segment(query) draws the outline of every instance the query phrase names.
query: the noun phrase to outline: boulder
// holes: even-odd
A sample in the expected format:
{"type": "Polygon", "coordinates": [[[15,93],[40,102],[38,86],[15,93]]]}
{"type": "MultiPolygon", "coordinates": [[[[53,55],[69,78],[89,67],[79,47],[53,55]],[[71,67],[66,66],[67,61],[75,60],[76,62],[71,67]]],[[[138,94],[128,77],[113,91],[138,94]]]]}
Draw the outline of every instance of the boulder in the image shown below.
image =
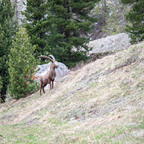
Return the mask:
{"type": "Polygon", "coordinates": [[[103,38],[88,42],[90,43],[87,45],[93,49],[88,53],[91,55],[98,53],[114,52],[119,50],[124,49],[130,46],[131,45],[130,43],[130,39],[128,35],[129,34],[123,33],[119,33],[121,34],[111,35],[113,36],[108,36],[105,38],[103,38]]]}

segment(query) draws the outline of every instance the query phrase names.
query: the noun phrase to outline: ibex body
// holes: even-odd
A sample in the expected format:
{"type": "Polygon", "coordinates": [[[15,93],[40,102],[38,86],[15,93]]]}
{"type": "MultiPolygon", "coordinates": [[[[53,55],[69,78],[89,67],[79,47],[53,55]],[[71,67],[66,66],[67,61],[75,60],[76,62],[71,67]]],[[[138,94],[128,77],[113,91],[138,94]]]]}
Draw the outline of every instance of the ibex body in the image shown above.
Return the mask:
{"type": "Polygon", "coordinates": [[[50,64],[49,70],[42,74],[42,76],[41,74],[39,78],[40,90],[40,94],[41,96],[41,91],[42,89],[44,94],[45,92],[44,87],[48,84],[50,84],[50,89],[54,88],[53,87],[54,81],[56,76],[56,72],[55,69],[59,67],[58,66],[57,62],[54,57],[53,55],[49,55],[49,57],[45,56],[39,56],[40,58],[44,58],[49,60],[53,63],[50,64]],[[52,56],[52,60],[51,58],[52,56]]]}

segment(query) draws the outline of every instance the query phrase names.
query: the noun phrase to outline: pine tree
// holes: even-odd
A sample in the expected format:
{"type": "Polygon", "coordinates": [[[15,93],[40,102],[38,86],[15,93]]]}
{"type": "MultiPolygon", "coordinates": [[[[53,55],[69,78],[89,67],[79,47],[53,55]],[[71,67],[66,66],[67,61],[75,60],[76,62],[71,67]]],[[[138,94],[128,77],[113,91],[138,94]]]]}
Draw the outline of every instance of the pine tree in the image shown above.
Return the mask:
{"type": "Polygon", "coordinates": [[[31,93],[36,91],[37,90],[37,86],[36,82],[34,82],[33,78],[33,74],[36,72],[34,71],[36,67],[39,62],[40,61],[36,60],[33,54],[36,48],[35,46],[32,46],[31,42],[30,44],[30,39],[24,28],[20,27],[18,33],[17,31],[15,39],[12,43],[12,47],[10,51],[11,53],[9,56],[9,63],[8,61],[9,67],[10,83],[9,87],[9,91],[11,96],[16,99],[29,95],[31,93]]]}
{"type": "MultiPolygon", "coordinates": [[[[0,92],[2,88],[2,79],[0,75],[0,92]]],[[[0,103],[4,101],[3,100],[0,96],[0,103]]]]}
{"type": "Polygon", "coordinates": [[[2,88],[2,79],[0,75],[0,92],[2,88]]]}
{"type": "Polygon", "coordinates": [[[88,41],[87,36],[86,37],[88,31],[90,31],[92,22],[97,19],[92,17],[88,14],[95,5],[95,1],[96,2],[100,0],[95,0],[87,1],[83,0],[79,1],[75,0],[47,0],[49,1],[43,0],[27,0],[27,6],[26,11],[22,14],[26,17],[25,21],[26,21],[25,27],[27,30],[30,37],[31,37],[32,43],[38,45],[39,47],[37,50],[36,55],[44,54],[49,53],[53,54],[59,61],[63,62],[69,66],[75,65],[74,64],[79,61],[87,59],[86,52],[87,54],[88,49],[87,45],[88,41]],[[80,50],[83,49],[83,51],[80,50]]]}
{"type": "Polygon", "coordinates": [[[130,12],[126,15],[126,19],[131,23],[128,25],[127,24],[126,31],[130,34],[131,40],[132,44],[133,43],[144,40],[144,0],[123,0],[121,1],[125,4],[130,4],[132,6],[130,12]]]}
{"type": "Polygon", "coordinates": [[[2,83],[2,87],[0,91],[1,98],[2,98],[4,102],[6,94],[7,88],[7,86],[9,82],[8,65],[6,63],[7,59],[8,61],[8,56],[10,49],[13,37],[14,37],[16,28],[16,22],[13,21],[14,11],[14,7],[12,5],[10,0],[0,0],[0,74],[2,83]]]}
{"type": "Polygon", "coordinates": [[[87,59],[87,55],[86,54],[89,50],[87,46],[88,41],[87,34],[91,29],[91,25],[94,20],[97,20],[94,18],[92,18],[89,14],[93,7],[94,9],[95,3],[99,0],[93,0],[89,1],[83,0],[77,1],[79,0],[49,0],[48,2],[48,6],[50,14],[49,14],[48,18],[51,26],[49,36],[48,43],[50,47],[49,49],[55,56],[59,61],[63,62],[68,66],[72,66],[76,64],[76,62],[87,59]]]}
{"type": "Polygon", "coordinates": [[[31,43],[38,46],[35,51],[37,57],[38,56],[42,54],[43,54],[44,50],[43,50],[47,45],[47,35],[48,29],[47,24],[48,26],[47,11],[47,7],[46,0],[27,0],[26,9],[22,14],[25,16],[25,20],[22,22],[24,22],[24,26],[26,29],[28,33],[31,38],[31,43]]]}

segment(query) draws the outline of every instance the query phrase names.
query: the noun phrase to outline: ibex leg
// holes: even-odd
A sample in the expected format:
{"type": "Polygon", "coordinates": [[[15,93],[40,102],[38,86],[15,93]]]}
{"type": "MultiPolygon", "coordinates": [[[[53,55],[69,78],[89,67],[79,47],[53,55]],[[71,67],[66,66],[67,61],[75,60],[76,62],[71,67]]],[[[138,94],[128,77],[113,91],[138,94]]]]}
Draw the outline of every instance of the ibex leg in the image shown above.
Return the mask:
{"type": "Polygon", "coordinates": [[[52,88],[52,84],[50,80],[50,91],[52,88]]]}
{"type": "Polygon", "coordinates": [[[44,87],[43,89],[43,93],[45,93],[44,87]]]}
{"type": "Polygon", "coordinates": [[[53,82],[52,80],[52,90],[53,88],[54,80],[53,82]]]}

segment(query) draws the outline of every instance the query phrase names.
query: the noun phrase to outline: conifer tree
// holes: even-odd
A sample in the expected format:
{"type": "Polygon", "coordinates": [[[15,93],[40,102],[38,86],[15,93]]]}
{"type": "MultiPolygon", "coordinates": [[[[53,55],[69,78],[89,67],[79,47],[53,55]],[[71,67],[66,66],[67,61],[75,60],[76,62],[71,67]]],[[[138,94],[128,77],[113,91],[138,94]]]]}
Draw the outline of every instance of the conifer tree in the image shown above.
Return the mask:
{"type": "Polygon", "coordinates": [[[7,88],[7,86],[9,82],[8,68],[8,64],[7,66],[6,62],[8,60],[8,56],[10,49],[13,37],[14,37],[16,29],[16,22],[13,21],[14,12],[14,8],[11,3],[11,0],[0,0],[0,74],[2,83],[2,87],[0,91],[1,98],[2,98],[4,102],[6,94],[7,88]]]}
{"type": "Polygon", "coordinates": [[[127,24],[126,31],[130,34],[131,40],[132,44],[133,43],[144,40],[144,0],[123,0],[121,1],[125,4],[129,4],[131,5],[131,9],[129,13],[126,15],[126,19],[131,23],[128,25],[127,24]]]}
{"type": "MultiPolygon", "coordinates": [[[[2,88],[2,79],[0,75],[0,92],[2,88]]],[[[0,96],[0,103],[4,101],[3,100],[0,96]]]]}
{"type": "Polygon", "coordinates": [[[36,56],[40,55],[44,53],[44,48],[46,47],[47,43],[47,38],[48,28],[47,9],[48,9],[47,7],[46,0],[27,0],[26,9],[24,12],[21,13],[25,16],[24,22],[24,26],[26,29],[31,39],[31,43],[38,46],[35,51],[36,55],[36,56]]]}
{"type": "Polygon", "coordinates": [[[2,88],[2,79],[0,75],[0,91],[2,88]]]}
{"type": "Polygon", "coordinates": [[[89,30],[90,32],[92,22],[97,19],[92,17],[88,14],[95,5],[95,3],[100,0],[93,0],[89,1],[81,0],[80,1],[74,0],[47,0],[49,1],[43,0],[27,0],[27,6],[26,11],[22,13],[24,14],[26,18],[26,22],[25,27],[27,29],[28,33],[32,40],[32,44],[36,44],[40,47],[37,50],[37,55],[44,54],[48,52],[52,54],[56,57],[58,61],[64,62],[67,66],[71,66],[75,64],[76,62],[87,59],[86,52],[87,54],[88,49],[87,45],[88,41],[87,34],[89,30]]]}
{"type": "Polygon", "coordinates": [[[49,35],[48,43],[50,47],[49,49],[55,56],[59,61],[63,62],[68,66],[72,66],[76,64],[76,62],[87,59],[87,55],[86,54],[89,50],[86,44],[88,43],[87,33],[91,30],[91,26],[92,22],[96,20],[95,18],[92,18],[89,14],[93,7],[94,9],[95,3],[100,0],[93,0],[89,1],[83,0],[77,1],[79,0],[48,0],[49,15],[48,17],[50,24],[51,27],[49,35]]]}
{"type": "Polygon", "coordinates": [[[9,67],[10,83],[9,87],[9,91],[11,96],[16,99],[29,95],[31,93],[36,91],[37,90],[37,86],[36,82],[34,82],[33,78],[33,74],[36,72],[34,71],[36,67],[39,62],[40,61],[36,60],[33,54],[36,48],[35,46],[32,46],[31,42],[30,44],[30,39],[25,29],[21,27],[20,26],[18,33],[17,31],[15,39],[12,43],[12,47],[10,51],[11,53],[9,56],[9,63],[8,61],[9,67]]]}

